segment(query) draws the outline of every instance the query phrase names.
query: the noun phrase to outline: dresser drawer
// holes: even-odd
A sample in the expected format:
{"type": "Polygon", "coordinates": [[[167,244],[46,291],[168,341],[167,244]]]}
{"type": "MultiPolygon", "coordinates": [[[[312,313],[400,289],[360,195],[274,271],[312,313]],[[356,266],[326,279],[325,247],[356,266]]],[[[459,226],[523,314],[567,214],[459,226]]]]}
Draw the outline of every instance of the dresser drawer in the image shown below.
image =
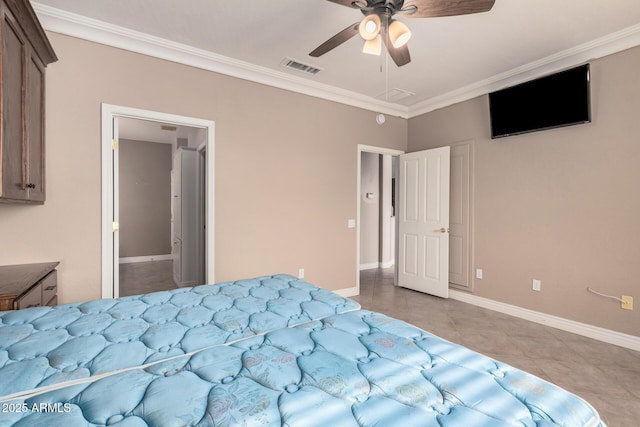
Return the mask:
{"type": "Polygon", "coordinates": [[[27,293],[23,296],[15,301],[15,309],[21,309],[40,306],[42,305],[42,284],[40,283],[34,287],[27,293]]]}
{"type": "Polygon", "coordinates": [[[53,270],[41,281],[42,289],[42,305],[52,305],[48,303],[56,296],[57,292],[57,270],[53,270]]]}
{"type": "Polygon", "coordinates": [[[56,294],[53,298],[46,303],[43,302],[44,305],[52,307],[57,305],[57,296],[56,294]]]}
{"type": "Polygon", "coordinates": [[[60,263],[56,261],[54,262],[49,262],[29,264],[9,265],[0,265],[0,311],[19,309],[37,306],[46,305],[52,306],[57,304],[57,275],[56,266],[60,263]]]}

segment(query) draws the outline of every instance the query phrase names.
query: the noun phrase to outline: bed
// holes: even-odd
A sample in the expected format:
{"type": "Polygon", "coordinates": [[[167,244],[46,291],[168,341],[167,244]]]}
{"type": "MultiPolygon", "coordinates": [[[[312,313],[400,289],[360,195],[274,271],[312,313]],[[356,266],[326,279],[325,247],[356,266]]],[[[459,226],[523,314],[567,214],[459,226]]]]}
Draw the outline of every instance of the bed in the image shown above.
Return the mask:
{"type": "Polygon", "coordinates": [[[276,275],[138,296],[0,313],[0,426],[109,426],[132,427],[155,426],[345,426],[506,427],[593,427],[604,426],[595,410],[584,400],[539,378],[445,340],[419,328],[381,314],[360,309],[358,303],[288,275],[276,275]]]}

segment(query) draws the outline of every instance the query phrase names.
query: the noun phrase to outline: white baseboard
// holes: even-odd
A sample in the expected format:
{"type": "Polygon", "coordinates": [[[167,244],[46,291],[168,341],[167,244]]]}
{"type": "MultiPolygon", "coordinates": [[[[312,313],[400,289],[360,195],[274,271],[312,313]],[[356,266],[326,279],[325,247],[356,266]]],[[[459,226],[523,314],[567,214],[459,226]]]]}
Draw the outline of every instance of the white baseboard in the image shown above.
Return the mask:
{"type": "Polygon", "coordinates": [[[373,263],[360,264],[359,269],[362,270],[375,269],[379,268],[379,263],[377,262],[373,263]]]}
{"type": "MultiPolygon", "coordinates": [[[[473,295],[465,292],[449,289],[449,298],[530,321],[604,342],[637,351],[640,351],[640,337],[618,332],[540,312],[473,295]]],[[[358,287],[352,287],[333,291],[339,295],[345,297],[359,296],[358,287]]]]}
{"type": "Polygon", "coordinates": [[[390,261],[361,264],[359,266],[359,270],[365,270],[381,268],[389,268],[395,265],[393,260],[390,261]]]}
{"type": "Polygon", "coordinates": [[[640,351],[640,337],[626,334],[571,320],[535,311],[477,296],[460,291],[450,289],[449,294],[450,298],[467,303],[541,324],[601,341],[616,345],[638,351],[640,351]]]}
{"type": "Polygon", "coordinates": [[[359,295],[358,288],[354,286],[354,287],[335,290],[333,292],[341,296],[346,298],[359,295]]]}
{"type": "Polygon", "coordinates": [[[119,264],[134,263],[145,262],[158,261],[173,260],[173,254],[167,254],[165,255],[153,255],[147,256],[127,257],[123,257],[119,258],[119,264]]]}

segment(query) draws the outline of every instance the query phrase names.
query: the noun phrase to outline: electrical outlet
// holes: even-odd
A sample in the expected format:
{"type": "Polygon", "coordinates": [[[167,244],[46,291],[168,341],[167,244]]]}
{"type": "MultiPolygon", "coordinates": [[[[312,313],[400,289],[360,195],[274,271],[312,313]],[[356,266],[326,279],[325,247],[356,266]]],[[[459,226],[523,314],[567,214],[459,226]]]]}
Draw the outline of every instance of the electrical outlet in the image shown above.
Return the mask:
{"type": "Polygon", "coordinates": [[[477,268],[476,271],[475,275],[476,279],[483,279],[483,270],[481,268],[477,268]]]}
{"type": "Polygon", "coordinates": [[[535,279],[533,279],[532,282],[532,289],[535,291],[541,291],[541,280],[535,279]]]}
{"type": "Polygon", "coordinates": [[[621,308],[624,309],[629,310],[633,310],[633,297],[631,296],[622,295],[621,298],[621,308]]]}
{"type": "Polygon", "coordinates": [[[299,279],[303,279],[304,278],[304,274],[305,274],[304,268],[300,268],[298,273],[298,277],[299,279]]]}

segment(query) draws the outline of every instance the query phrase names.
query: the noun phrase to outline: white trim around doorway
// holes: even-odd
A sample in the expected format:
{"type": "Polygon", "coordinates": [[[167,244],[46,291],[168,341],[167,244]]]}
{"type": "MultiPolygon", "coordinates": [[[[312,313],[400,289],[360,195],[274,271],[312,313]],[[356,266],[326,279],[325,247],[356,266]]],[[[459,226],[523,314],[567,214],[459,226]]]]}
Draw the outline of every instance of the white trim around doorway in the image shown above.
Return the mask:
{"type": "Polygon", "coordinates": [[[361,231],[360,226],[361,202],[360,198],[361,186],[361,177],[362,169],[361,158],[363,152],[386,155],[398,156],[405,153],[404,151],[381,147],[358,144],[357,149],[357,174],[356,201],[357,205],[356,216],[356,263],[355,267],[356,275],[356,284],[353,288],[349,288],[340,290],[339,294],[343,296],[354,296],[359,295],[360,291],[360,235],[361,231]]]}
{"type": "Polygon", "coordinates": [[[206,184],[207,188],[206,195],[207,228],[206,232],[207,242],[205,250],[206,254],[206,283],[215,283],[215,179],[215,125],[213,121],[177,115],[103,103],[101,109],[101,205],[102,215],[101,220],[102,252],[102,275],[101,292],[102,298],[114,298],[114,260],[113,227],[114,189],[112,155],[112,124],[115,117],[123,117],[207,129],[206,184]]]}

